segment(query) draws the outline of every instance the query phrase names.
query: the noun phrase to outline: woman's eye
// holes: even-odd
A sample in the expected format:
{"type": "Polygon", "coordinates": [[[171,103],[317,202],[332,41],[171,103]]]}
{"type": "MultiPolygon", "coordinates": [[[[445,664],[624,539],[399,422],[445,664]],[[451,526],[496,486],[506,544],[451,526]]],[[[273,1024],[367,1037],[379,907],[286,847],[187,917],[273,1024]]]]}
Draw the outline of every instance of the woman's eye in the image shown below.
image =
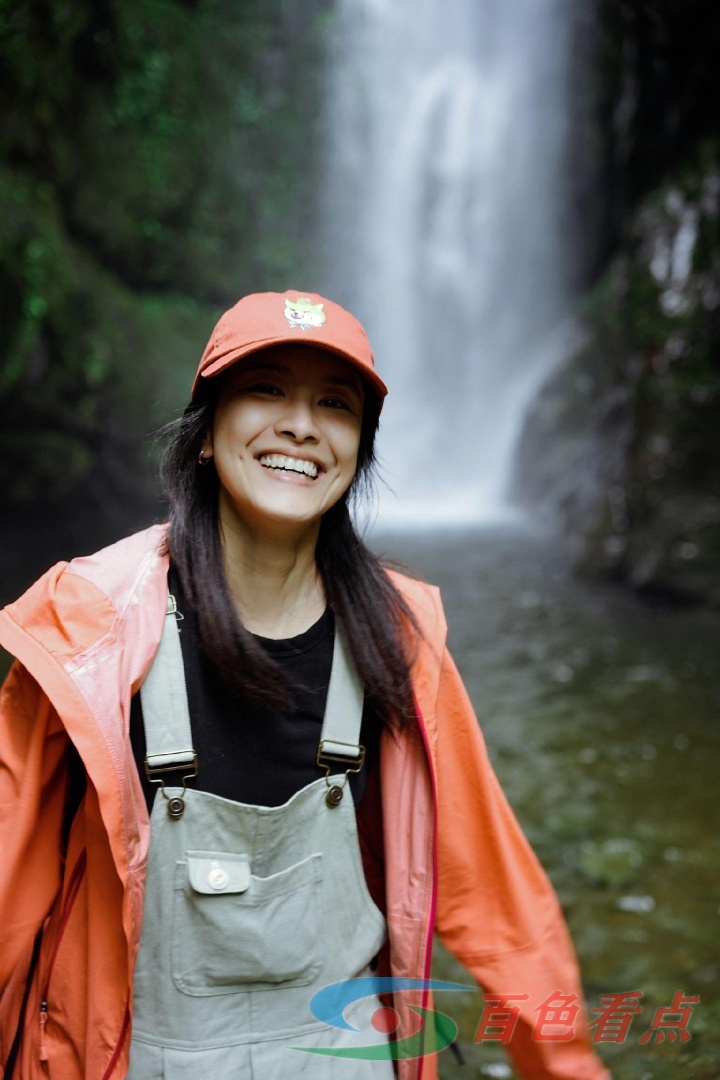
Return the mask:
{"type": "Polygon", "coordinates": [[[260,383],[249,387],[250,390],[262,392],[268,392],[273,394],[281,392],[277,387],[271,384],[264,383],[260,383]]]}
{"type": "Polygon", "coordinates": [[[332,407],[334,408],[349,409],[348,405],[340,399],[328,398],[323,399],[323,404],[331,403],[332,407]]]}

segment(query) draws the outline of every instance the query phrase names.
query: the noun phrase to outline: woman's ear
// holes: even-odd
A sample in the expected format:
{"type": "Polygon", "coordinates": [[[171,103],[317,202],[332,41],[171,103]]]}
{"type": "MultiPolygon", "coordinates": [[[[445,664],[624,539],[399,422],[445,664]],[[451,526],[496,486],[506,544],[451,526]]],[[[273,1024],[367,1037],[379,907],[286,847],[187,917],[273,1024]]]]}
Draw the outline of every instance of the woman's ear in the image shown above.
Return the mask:
{"type": "Polygon", "coordinates": [[[201,453],[204,459],[208,460],[213,457],[213,443],[212,430],[208,429],[204,434],[201,446],[201,453]]]}

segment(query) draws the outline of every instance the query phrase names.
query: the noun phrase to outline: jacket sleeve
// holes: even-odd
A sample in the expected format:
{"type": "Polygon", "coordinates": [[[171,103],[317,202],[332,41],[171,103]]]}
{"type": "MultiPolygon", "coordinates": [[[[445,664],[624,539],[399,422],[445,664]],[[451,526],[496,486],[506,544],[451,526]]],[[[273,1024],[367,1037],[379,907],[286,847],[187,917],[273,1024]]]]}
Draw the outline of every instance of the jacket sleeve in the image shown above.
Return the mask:
{"type": "Polygon", "coordinates": [[[512,995],[515,1000],[504,1005],[519,1012],[506,1049],[523,1080],[610,1080],[610,1076],[590,1045],[577,961],[556,893],[520,827],[494,773],[473,707],[451,655],[445,648],[437,704],[438,899],[435,928],[441,940],[474,977],[486,995],[512,995]],[[543,1011],[543,1004],[559,994],[567,998],[568,1014],[555,1013],[556,1023],[535,1025],[552,1015],[543,1011]]]}
{"type": "Polygon", "coordinates": [[[26,669],[15,659],[0,691],[0,890],[0,994],[18,965],[26,957],[60,887],[62,867],[61,838],[67,783],[67,735],[50,701],[26,669]]]}

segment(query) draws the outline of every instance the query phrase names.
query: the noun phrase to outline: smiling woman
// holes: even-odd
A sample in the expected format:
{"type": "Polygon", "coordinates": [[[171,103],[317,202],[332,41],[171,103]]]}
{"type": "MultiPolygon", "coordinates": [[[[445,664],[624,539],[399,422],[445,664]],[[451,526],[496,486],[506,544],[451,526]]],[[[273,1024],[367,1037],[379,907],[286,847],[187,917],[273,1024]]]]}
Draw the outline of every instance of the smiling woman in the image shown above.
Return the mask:
{"type": "Polygon", "coordinates": [[[280,294],[258,294],[244,298],[221,318],[208,342],[194,383],[192,399],[182,418],[166,427],[168,443],[163,470],[171,505],[167,548],[198,618],[203,653],[228,688],[269,707],[292,707],[292,689],[271,653],[257,638],[286,640],[310,629],[326,610],[340,618],[366,690],[367,706],[399,728],[415,724],[408,664],[415,647],[400,628],[404,620],[415,634],[420,630],[411,606],[356,534],[350,515],[351,502],[367,493],[373,476],[375,440],[386,387],[375,371],[373,355],[361,324],[342,308],[317,295],[295,301],[280,294]],[[308,462],[318,470],[314,479],[286,468],[288,460],[308,462]]]}
{"type": "MultiPolygon", "coordinates": [[[[349,363],[321,349],[301,344],[271,346],[246,366],[231,368],[225,377],[211,427],[206,434],[201,452],[204,461],[213,461],[219,480],[219,518],[228,558],[235,563],[245,554],[266,547],[270,537],[282,535],[284,546],[289,548],[294,536],[313,559],[322,515],[346,493],[355,474],[361,434],[364,396],[362,380],[349,363]]],[[[285,636],[286,627],[278,627],[278,636],[285,636]]]]}
{"type": "Polygon", "coordinates": [[[389,566],[370,551],[355,530],[349,509],[369,488],[385,388],[361,325],[344,309],[320,296],[291,293],[245,296],[220,319],[204,351],[184,415],[167,427],[163,473],[170,504],[170,519],[101,551],[54,567],[0,616],[0,642],[16,659],[0,694],[0,1058],[6,1079],[182,1080],[207,1073],[215,1080],[332,1080],[434,1080],[437,1050],[451,1041],[455,1024],[432,1008],[430,971],[434,931],[487,992],[508,1003],[514,1029],[507,1048],[524,1080],[608,1080],[583,1031],[588,1017],[578,1005],[558,1040],[535,1039],[537,1011],[581,997],[577,965],[556,896],[499,787],[470,701],[448,649],[439,589],[389,566]]]}

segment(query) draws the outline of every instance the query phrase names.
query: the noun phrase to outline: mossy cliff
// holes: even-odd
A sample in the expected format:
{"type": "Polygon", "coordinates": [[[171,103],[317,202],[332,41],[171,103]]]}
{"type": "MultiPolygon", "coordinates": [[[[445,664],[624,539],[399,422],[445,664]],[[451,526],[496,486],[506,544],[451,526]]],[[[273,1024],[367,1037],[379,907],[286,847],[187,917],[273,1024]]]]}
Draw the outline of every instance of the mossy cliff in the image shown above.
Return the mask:
{"type": "Polygon", "coordinates": [[[581,206],[594,196],[595,216],[576,223],[586,233],[585,261],[578,257],[577,277],[587,283],[582,310],[585,343],[551,378],[531,410],[518,452],[517,496],[561,523],[579,570],[616,577],[642,592],[674,600],[720,604],[720,144],[715,103],[720,99],[720,23],[710,3],[641,3],[637,0],[602,0],[591,23],[578,27],[583,57],[592,59],[596,76],[583,82],[577,123],[594,122],[594,140],[586,134],[579,142],[590,154],[578,168],[581,206]]]}
{"type": "Polygon", "coordinates": [[[287,286],[312,274],[311,227],[325,5],[318,0],[302,5],[280,0],[73,0],[59,5],[45,0],[0,4],[0,84],[4,103],[0,155],[0,465],[5,513],[1,528],[0,590],[9,595],[45,561],[93,549],[162,513],[156,494],[149,433],[185,405],[199,355],[218,313],[245,292],[287,286]]]}

